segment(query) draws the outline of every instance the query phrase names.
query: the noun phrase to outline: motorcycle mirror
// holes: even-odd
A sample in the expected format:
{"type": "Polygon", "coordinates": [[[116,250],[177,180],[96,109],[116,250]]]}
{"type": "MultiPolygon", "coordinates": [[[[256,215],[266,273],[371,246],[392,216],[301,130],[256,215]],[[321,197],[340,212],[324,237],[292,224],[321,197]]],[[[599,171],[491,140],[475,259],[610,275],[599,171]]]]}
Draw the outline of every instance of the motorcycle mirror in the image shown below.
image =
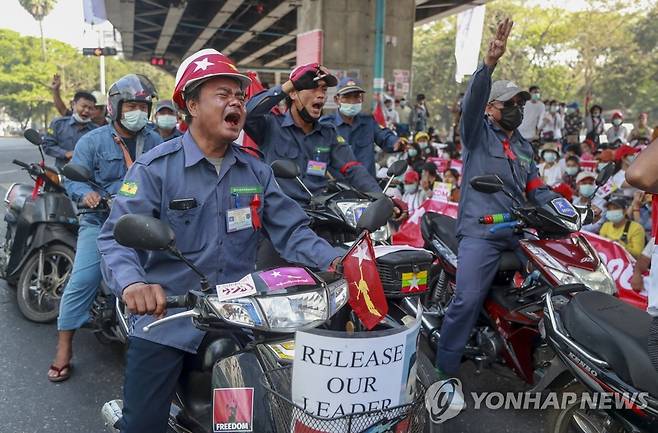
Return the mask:
{"type": "Polygon", "coordinates": [[[393,202],[387,197],[383,197],[373,202],[364,210],[357,223],[357,229],[362,230],[367,230],[370,232],[374,232],[382,226],[387,223],[388,219],[393,213],[393,202]]]}
{"type": "Polygon", "coordinates": [[[471,185],[476,191],[488,194],[490,194],[502,191],[504,186],[502,179],[497,175],[483,175],[474,177],[470,182],[471,185]]]}
{"type": "Polygon", "coordinates": [[[289,160],[276,160],[272,162],[271,167],[276,178],[277,177],[287,179],[293,179],[299,176],[300,172],[298,167],[293,161],[289,160]]]}
{"type": "Polygon", "coordinates": [[[597,177],[595,182],[597,186],[601,186],[607,183],[608,180],[614,175],[615,169],[615,164],[611,163],[608,163],[599,173],[597,177]]]}
{"type": "Polygon", "coordinates": [[[396,161],[388,168],[387,172],[387,176],[389,177],[393,177],[401,175],[406,171],[407,167],[408,164],[406,160],[400,160],[396,161]]]}
{"type": "Polygon", "coordinates": [[[62,174],[67,178],[73,181],[82,182],[86,182],[90,180],[93,174],[85,167],[79,164],[69,163],[62,168],[62,174]]]}
{"type": "Polygon", "coordinates": [[[23,136],[34,145],[39,146],[43,143],[43,140],[41,136],[35,129],[29,128],[24,131],[23,136]]]}
{"type": "Polygon", "coordinates": [[[175,238],[174,232],[168,224],[158,219],[149,216],[134,214],[126,214],[119,218],[114,228],[114,236],[119,244],[130,248],[153,251],[159,251],[168,250],[174,244],[175,238]]]}

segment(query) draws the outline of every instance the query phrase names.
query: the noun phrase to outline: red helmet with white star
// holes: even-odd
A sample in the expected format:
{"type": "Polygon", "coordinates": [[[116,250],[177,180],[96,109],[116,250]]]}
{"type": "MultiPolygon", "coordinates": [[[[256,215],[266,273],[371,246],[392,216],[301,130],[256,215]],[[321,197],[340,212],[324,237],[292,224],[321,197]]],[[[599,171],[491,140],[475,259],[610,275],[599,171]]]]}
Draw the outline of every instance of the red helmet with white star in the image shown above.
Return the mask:
{"type": "Polygon", "coordinates": [[[174,92],[172,98],[179,108],[185,109],[185,91],[190,89],[190,86],[195,87],[203,81],[212,77],[223,76],[234,78],[240,82],[243,89],[246,89],[251,83],[251,79],[246,75],[240,73],[234,63],[227,57],[214,49],[203,49],[193,54],[184,60],[179,67],[176,75],[174,92]]]}

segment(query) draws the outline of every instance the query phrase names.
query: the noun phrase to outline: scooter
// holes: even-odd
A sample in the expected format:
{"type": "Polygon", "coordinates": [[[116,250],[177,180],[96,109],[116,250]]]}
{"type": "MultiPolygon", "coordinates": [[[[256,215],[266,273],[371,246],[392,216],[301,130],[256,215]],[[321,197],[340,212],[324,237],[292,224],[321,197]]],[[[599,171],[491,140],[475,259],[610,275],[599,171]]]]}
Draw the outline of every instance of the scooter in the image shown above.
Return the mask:
{"type": "Polygon", "coordinates": [[[554,368],[553,375],[561,378],[562,386],[555,389],[562,395],[573,392],[569,404],[559,410],[552,410],[547,420],[547,433],[583,432],[619,433],[624,432],[658,432],[658,383],[657,360],[651,361],[647,345],[649,329],[652,319],[647,313],[631,306],[616,298],[599,292],[588,291],[586,287],[570,285],[558,287],[548,292],[545,297],[544,315],[539,327],[545,339],[562,362],[554,368]]]}
{"type": "MultiPolygon", "coordinates": [[[[180,433],[208,433],[213,431],[214,390],[253,388],[253,424],[248,431],[271,433],[290,431],[290,425],[281,426],[274,415],[280,396],[289,392],[291,383],[290,368],[294,352],[294,331],[321,326],[345,330],[345,324],[337,314],[348,301],[348,283],[337,273],[316,273],[306,268],[300,268],[313,278],[314,283],[292,286],[282,290],[271,291],[262,281],[262,271],[251,273],[257,293],[235,299],[221,300],[202,283],[202,289],[183,296],[167,298],[167,308],[184,307],[186,311],[156,321],[147,326],[144,331],[174,320],[192,320],[195,326],[208,333],[189,368],[184,369],[170,411],[168,431],[180,433]],[[296,314],[289,314],[293,307],[296,314]]],[[[207,278],[175,248],[172,229],[162,221],[142,215],[124,215],[118,220],[114,230],[116,240],[122,245],[135,249],[168,251],[186,263],[204,282],[207,278]]],[[[121,402],[114,400],[103,405],[102,414],[108,428],[114,428],[121,416],[121,402]]],[[[376,216],[389,204],[381,201],[373,203],[369,217],[363,217],[360,227],[365,228],[382,225],[381,218],[376,216]]],[[[425,357],[425,363],[417,369],[420,379],[428,380],[427,371],[433,369],[425,357]]],[[[424,416],[419,416],[415,423],[424,423],[424,416]]],[[[287,410],[293,411],[291,402],[287,410]]],[[[412,423],[410,427],[419,428],[412,423]]]]}
{"type": "Polygon", "coordinates": [[[58,315],[61,296],[70,276],[74,260],[78,223],[74,208],[61,183],[57,171],[45,165],[45,160],[41,146],[42,139],[38,132],[32,129],[24,131],[24,137],[38,148],[41,155],[41,161],[37,163],[27,163],[16,160],[12,162],[26,170],[34,181],[34,185],[15,183],[10,186],[4,199],[7,209],[4,219],[7,225],[6,235],[0,253],[0,276],[6,279],[10,285],[16,285],[18,306],[21,312],[27,319],[37,322],[48,322],[54,320],[58,315]]]}
{"type": "MultiPolygon", "coordinates": [[[[90,321],[84,326],[91,329],[98,340],[105,344],[115,342],[126,344],[129,332],[128,317],[124,303],[115,296],[102,279],[90,311],[90,321]]],[[[88,208],[81,203],[77,203],[78,215],[93,213],[109,213],[113,197],[100,186],[91,181],[92,175],[86,167],[77,164],[69,163],[62,168],[62,175],[68,179],[74,181],[87,183],[95,189],[101,196],[100,205],[93,209],[88,208]]]]}
{"type": "MultiPolygon", "coordinates": [[[[512,251],[502,252],[498,271],[464,353],[464,359],[475,361],[478,371],[503,362],[527,383],[541,390],[554,378],[546,374],[552,364],[559,361],[539,335],[538,323],[542,316],[542,296],[550,289],[566,283],[581,283],[596,291],[611,294],[616,292],[615,283],[594,249],[584,237],[578,234],[582,223],[589,223],[594,214],[587,208],[575,208],[564,198],[555,198],[542,206],[518,203],[509,192],[505,191],[502,180],[496,175],[473,177],[471,184],[475,190],[485,193],[503,193],[511,197],[515,203],[509,214],[483,216],[479,222],[492,225],[491,233],[508,227],[527,236],[519,242],[525,265],[512,251]]],[[[421,230],[428,247],[436,253],[438,260],[430,279],[431,290],[426,300],[422,329],[432,348],[438,347],[443,318],[454,296],[456,279],[458,242],[455,235],[456,229],[455,219],[429,212],[422,219],[421,230]]],[[[408,314],[414,314],[415,304],[404,301],[400,304],[408,314]]],[[[599,174],[598,185],[605,184],[612,171],[608,170],[599,174]]]]}

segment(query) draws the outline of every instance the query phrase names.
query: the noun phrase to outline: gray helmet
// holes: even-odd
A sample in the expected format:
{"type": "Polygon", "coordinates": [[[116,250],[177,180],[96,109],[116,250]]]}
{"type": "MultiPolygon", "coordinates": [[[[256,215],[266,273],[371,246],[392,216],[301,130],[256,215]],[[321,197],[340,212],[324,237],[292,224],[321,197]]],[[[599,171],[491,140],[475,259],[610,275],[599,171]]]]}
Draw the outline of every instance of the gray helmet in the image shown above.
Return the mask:
{"type": "Polygon", "coordinates": [[[157,94],[154,84],[146,77],[139,74],[129,74],[122,77],[109,88],[107,109],[109,117],[114,120],[120,120],[121,116],[121,107],[124,102],[134,101],[147,103],[148,107],[148,111],[147,115],[150,117],[153,99],[157,98],[157,94]]]}

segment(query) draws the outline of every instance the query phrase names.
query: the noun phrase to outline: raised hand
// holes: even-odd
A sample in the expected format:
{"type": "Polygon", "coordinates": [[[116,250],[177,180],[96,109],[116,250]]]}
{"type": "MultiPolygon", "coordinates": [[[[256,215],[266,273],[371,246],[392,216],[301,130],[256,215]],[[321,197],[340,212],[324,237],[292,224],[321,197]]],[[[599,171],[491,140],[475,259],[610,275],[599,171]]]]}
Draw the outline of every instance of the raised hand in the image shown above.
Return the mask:
{"type": "Polygon", "coordinates": [[[489,47],[485,57],[484,63],[488,66],[492,67],[496,65],[498,61],[506,51],[507,41],[514,23],[508,17],[505,20],[499,23],[494,39],[489,43],[489,47]]]}

